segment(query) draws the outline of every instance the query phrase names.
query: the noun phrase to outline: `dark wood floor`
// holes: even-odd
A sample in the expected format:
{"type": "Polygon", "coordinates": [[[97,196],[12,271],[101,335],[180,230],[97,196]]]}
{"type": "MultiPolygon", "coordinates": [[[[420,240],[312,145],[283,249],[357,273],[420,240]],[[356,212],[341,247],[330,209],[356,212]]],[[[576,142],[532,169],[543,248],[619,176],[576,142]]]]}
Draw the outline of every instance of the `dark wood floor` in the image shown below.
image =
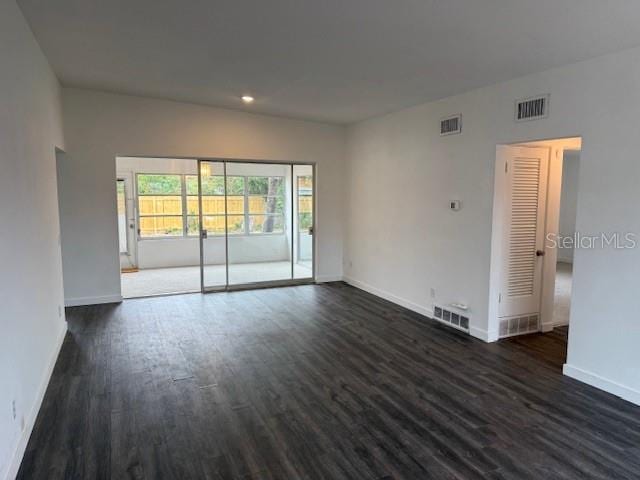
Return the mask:
{"type": "Polygon", "coordinates": [[[563,332],[486,344],[344,284],[332,284],[204,295],[190,295],[126,301],[122,304],[69,309],[68,333],[21,467],[19,478],[38,479],[75,478],[142,478],[149,479],[228,478],[331,479],[422,478],[499,479],[640,478],[640,408],[561,375],[564,352],[563,332]]]}

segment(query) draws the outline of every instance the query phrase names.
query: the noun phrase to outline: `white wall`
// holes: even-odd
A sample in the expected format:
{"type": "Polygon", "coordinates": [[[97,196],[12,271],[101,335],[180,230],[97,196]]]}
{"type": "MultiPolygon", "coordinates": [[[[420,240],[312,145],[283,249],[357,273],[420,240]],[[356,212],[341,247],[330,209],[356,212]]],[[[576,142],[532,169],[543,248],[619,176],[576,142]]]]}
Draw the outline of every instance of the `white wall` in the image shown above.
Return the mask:
{"type": "Polygon", "coordinates": [[[227,158],[317,162],[318,202],[318,243],[317,276],[320,281],[342,276],[342,224],[345,131],[343,127],[266,116],[168,101],[74,89],[63,89],[65,135],[69,160],[68,170],[64,174],[64,187],[61,193],[65,289],[67,302],[88,303],[117,300],[120,295],[115,194],[115,157],[129,155],[187,157],[223,157],[227,158]]]}
{"type": "MultiPolygon", "coordinates": [[[[138,265],[140,269],[189,266],[200,266],[200,248],[198,238],[190,238],[160,239],[147,239],[138,241],[138,265]]],[[[290,247],[288,243],[288,236],[284,234],[276,235],[229,236],[228,246],[230,263],[237,264],[260,262],[270,262],[289,261],[290,255],[290,247]]],[[[205,265],[220,265],[225,263],[225,240],[223,236],[210,237],[204,241],[205,259],[205,265]]]]}
{"type": "Polygon", "coordinates": [[[0,193],[0,331],[0,478],[13,478],[19,465],[66,328],[63,311],[60,315],[58,309],[63,303],[63,296],[57,200],[55,147],[63,147],[59,85],[14,1],[0,0],[0,193]],[[11,403],[16,401],[17,419],[13,419],[11,403]]]}
{"type": "MultiPolygon", "coordinates": [[[[580,153],[575,151],[566,151],[564,155],[562,174],[562,185],[560,205],[559,235],[563,237],[572,237],[576,231],[576,225],[578,190],[579,165],[580,153]]],[[[564,248],[558,248],[558,261],[573,263],[574,250],[568,245],[564,248]]]]}
{"type": "MultiPolygon", "coordinates": [[[[640,49],[635,49],[529,76],[361,122],[348,130],[345,274],[349,281],[423,312],[431,311],[430,289],[434,287],[437,301],[446,304],[457,300],[470,306],[473,335],[488,339],[488,299],[493,180],[496,145],[539,139],[575,136],[583,136],[580,166],[577,229],[582,232],[640,232],[640,216],[636,215],[640,197],[637,181],[640,176],[640,163],[637,158],[637,117],[640,110],[640,49]],[[545,93],[552,94],[549,119],[518,123],[514,122],[514,99],[545,93]],[[439,118],[456,112],[464,115],[462,135],[439,137],[439,118]],[[447,209],[449,199],[462,199],[462,211],[452,212],[447,209]]],[[[640,322],[637,318],[640,250],[577,250],[575,255],[571,326],[566,373],[640,403],[640,322]]]]}

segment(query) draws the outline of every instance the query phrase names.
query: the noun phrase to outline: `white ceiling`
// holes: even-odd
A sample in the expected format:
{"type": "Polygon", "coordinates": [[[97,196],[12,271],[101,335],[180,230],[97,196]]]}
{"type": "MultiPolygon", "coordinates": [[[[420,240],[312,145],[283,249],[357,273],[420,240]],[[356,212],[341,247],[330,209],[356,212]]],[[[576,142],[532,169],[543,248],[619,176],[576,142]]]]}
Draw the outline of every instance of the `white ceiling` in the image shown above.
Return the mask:
{"type": "Polygon", "coordinates": [[[640,0],[141,0],[17,0],[49,60],[64,85],[164,98],[330,122],[347,123],[549,68],[640,45],[640,0]],[[247,92],[257,97],[252,106],[243,106],[238,97],[247,92]]]}

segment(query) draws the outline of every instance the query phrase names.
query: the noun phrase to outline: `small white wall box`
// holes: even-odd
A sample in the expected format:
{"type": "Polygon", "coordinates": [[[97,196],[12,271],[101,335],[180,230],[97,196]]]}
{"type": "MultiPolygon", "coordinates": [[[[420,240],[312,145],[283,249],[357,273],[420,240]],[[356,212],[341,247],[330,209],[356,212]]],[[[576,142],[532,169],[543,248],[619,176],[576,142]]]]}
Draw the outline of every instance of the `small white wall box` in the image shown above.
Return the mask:
{"type": "Polygon", "coordinates": [[[455,211],[459,211],[461,207],[461,201],[459,200],[451,200],[450,203],[450,210],[455,211]]]}

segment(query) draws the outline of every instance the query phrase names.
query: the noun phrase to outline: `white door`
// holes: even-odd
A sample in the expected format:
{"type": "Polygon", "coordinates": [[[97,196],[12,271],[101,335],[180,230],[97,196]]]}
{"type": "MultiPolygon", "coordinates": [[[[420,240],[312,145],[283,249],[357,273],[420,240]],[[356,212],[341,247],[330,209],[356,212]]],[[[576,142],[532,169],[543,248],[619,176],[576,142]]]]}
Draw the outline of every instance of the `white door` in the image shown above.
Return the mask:
{"type": "Polygon", "coordinates": [[[503,221],[501,275],[501,288],[499,297],[500,335],[506,336],[539,330],[539,316],[541,300],[544,245],[547,183],[550,152],[548,148],[503,146],[497,151],[504,167],[504,174],[506,178],[503,203],[503,221]]]}

